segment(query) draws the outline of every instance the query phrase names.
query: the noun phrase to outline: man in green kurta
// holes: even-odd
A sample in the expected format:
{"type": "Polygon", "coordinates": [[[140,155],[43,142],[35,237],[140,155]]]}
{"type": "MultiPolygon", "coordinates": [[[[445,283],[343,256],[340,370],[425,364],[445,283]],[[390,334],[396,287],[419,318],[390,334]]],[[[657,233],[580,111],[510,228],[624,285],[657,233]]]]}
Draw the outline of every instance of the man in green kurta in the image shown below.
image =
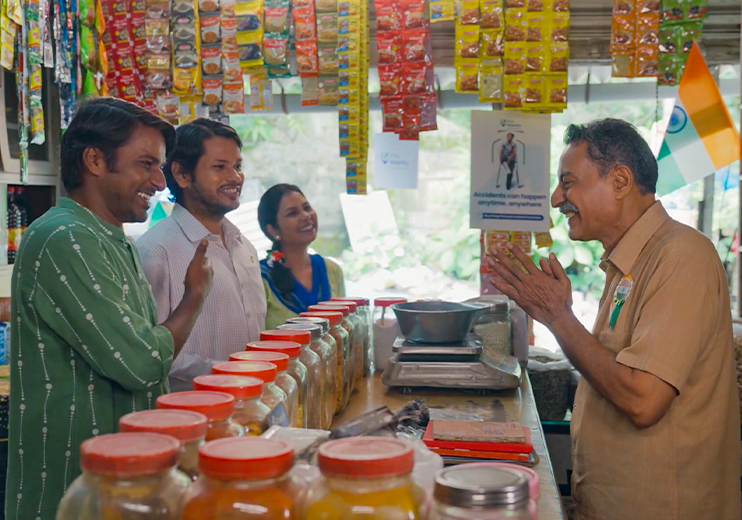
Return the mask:
{"type": "Polygon", "coordinates": [[[180,305],[160,326],[157,322],[157,309],[133,242],[124,235],[122,223],[146,221],[150,197],[166,186],[161,167],[176,138],[171,125],[131,103],[104,97],[82,105],[63,138],[61,149],[62,180],[69,195],[29,227],[17,256],[12,281],[12,304],[10,428],[6,517],[10,520],[54,520],[61,497],[80,472],[79,447],[87,438],[118,431],[118,420],[124,414],[153,407],[158,396],[168,391],[167,378],[173,361],[191,331],[211,284],[211,267],[205,258],[206,244],[200,245],[185,277],[186,291],[180,305]]]}

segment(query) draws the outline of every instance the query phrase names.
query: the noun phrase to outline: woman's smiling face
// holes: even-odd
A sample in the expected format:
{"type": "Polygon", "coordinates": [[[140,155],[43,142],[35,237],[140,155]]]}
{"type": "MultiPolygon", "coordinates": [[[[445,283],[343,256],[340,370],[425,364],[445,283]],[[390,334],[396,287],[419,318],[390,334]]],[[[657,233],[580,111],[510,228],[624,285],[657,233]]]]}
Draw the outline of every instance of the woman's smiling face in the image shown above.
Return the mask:
{"type": "Polygon", "coordinates": [[[318,222],[317,215],[313,208],[302,194],[294,191],[290,191],[283,196],[280,203],[277,217],[278,233],[281,242],[286,245],[299,245],[308,246],[317,238],[318,222]]]}

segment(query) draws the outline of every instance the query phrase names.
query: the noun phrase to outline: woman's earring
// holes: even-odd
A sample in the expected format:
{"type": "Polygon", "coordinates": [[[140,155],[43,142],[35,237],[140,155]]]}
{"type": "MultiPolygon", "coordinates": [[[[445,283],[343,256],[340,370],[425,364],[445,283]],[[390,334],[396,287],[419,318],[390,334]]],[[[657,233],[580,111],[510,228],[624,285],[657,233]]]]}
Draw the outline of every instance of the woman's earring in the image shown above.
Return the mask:
{"type": "Polygon", "coordinates": [[[276,241],[280,241],[280,236],[276,235],[275,239],[276,241]]]}

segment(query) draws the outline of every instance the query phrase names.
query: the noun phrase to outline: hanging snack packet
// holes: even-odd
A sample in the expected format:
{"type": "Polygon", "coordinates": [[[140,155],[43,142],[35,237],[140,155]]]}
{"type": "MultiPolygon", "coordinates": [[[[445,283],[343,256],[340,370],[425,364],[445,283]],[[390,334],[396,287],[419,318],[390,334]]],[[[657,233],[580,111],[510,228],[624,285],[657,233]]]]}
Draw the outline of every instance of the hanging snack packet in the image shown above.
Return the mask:
{"type": "Polygon", "coordinates": [[[212,76],[204,76],[202,83],[204,93],[203,102],[206,105],[217,105],[221,102],[222,96],[222,91],[223,79],[221,75],[216,75],[212,76]]]}
{"type": "Polygon", "coordinates": [[[520,9],[526,7],[526,0],[505,0],[505,7],[508,9],[520,9]]]}
{"type": "Polygon", "coordinates": [[[318,57],[319,73],[322,74],[337,75],[339,69],[338,64],[338,58],[335,46],[331,44],[327,45],[323,45],[318,48],[318,57]]]}
{"type": "Polygon", "coordinates": [[[157,102],[157,111],[159,115],[168,121],[174,124],[178,124],[180,101],[172,92],[165,90],[157,91],[156,104],[157,102]]]}
{"type": "Polygon", "coordinates": [[[527,11],[530,12],[542,12],[544,9],[543,0],[527,0],[527,11]]]}
{"type": "Polygon", "coordinates": [[[219,10],[220,8],[222,20],[235,18],[236,14],[235,10],[236,0],[220,0],[220,5],[219,10]]]}
{"type": "Polygon", "coordinates": [[[324,12],[337,13],[338,11],[338,0],[316,0],[315,7],[317,13],[326,13],[324,12]]]}
{"type": "Polygon", "coordinates": [[[549,72],[567,72],[569,53],[569,47],[568,43],[552,43],[550,48],[549,67],[549,72]]]}
{"type": "Polygon", "coordinates": [[[686,19],[691,20],[699,20],[704,19],[708,17],[708,0],[687,0],[684,6],[684,14],[686,19]]]}
{"type": "Polygon", "coordinates": [[[412,63],[419,63],[432,64],[432,54],[430,44],[429,32],[425,29],[419,29],[415,30],[409,30],[403,31],[402,36],[403,47],[402,56],[404,61],[412,63]]]}
{"type": "Polygon", "coordinates": [[[525,71],[528,73],[541,73],[545,72],[545,64],[546,54],[544,46],[542,43],[534,43],[530,42],[526,44],[526,54],[525,71]]]}
{"type": "Polygon", "coordinates": [[[222,59],[221,46],[218,44],[211,44],[209,45],[204,45],[201,50],[201,58],[202,68],[204,75],[213,75],[221,73],[222,59]]]}
{"type": "Polygon", "coordinates": [[[397,63],[401,63],[401,50],[400,39],[398,35],[394,33],[389,34],[378,35],[377,40],[378,56],[377,60],[379,65],[389,65],[397,63]]]}
{"type": "Polygon", "coordinates": [[[267,2],[264,12],[264,31],[267,33],[277,33],[281,34],[289,32],[289,12],[288,1],[282,2],[272,1],[274,2],[267,2]]]}
{"type": "Polygon", "coordinates": [[[633,47],[636,42],[636,27],[635,18],[631,15],[614,15],[612,19],[611,49],[625,49],[633,47]]]}
{"type": "Polygon", "coordinates": [[[296,54],[297,70],[300,75],[307,74],[316,74],[318,71],[317,44],[312,40],[308,41],[299,41],[295,42],[296,54]]]}
{"type": "Polygon", "coordinates": [[[292,12],[294,20],[294,37],[296,41],[303,41],[316,40],[316,23],[314,10],[310,7],[305,7],[303,8],[295,8],[292,12]]]}
{"type": "Polygon", "coordinates": [[[505,40],[509,42],[522,42],[526,40],[526,35],[527,21],[523,10],[507,10],[506,15],[505,40]]]}
{"type": "Polygon", "coordinates": [[[676,27],[678,47],[678,52],[689,53],[693,46],[694,41],[701,40],[703,23],[699,22],[691,23],[681,25],[676,27]]]}
{"type": "Polygon", "coordinates": [[[324,76],[320,75],[318,84],[319,104],[333,106],[338,104],[339,97],[338,86],[338,79],[334,76],[324,76]]]}
{"type": "Polygon", "coordinates": [[[480,21],[480,8],[478,0],[458,0],[458,23],[465,25],[479,25],[480,21]]]}
{"type": "Polygon", "coordinates": [[[661,85],[668,86],[673,86],[678,84],[684,68],[684,62],[679,55],[673,54],[669,54],[665,55],[661,55],[658,62],[658,81],[661,85]]]}
{"type": "Polygon", "coordinates": [[[526,42],[541,42],[546,31],[551,31],[552,27],[547,22],[547,20],[543,13],[528,13],[527,17],[526,42]]]}
{"type": "Polygon", "coordinates": [[[79,16],[78,20],[81,25],[91,28],[94,26],[96,17],[96,4],[95,0],[80,0],[78,4],[78,10],[79,16]]]}
{"type": "Polygon", "coordinates": [[[301,78],[302,91],[301,96],[301,106],[315,106],[319,104],[319,95],[318,76],[314,75],[308,75],[301,78]]]}
{"type": "Polygon", "coordinates": [[[479,101],[483,103],[498,103],[502,102],[503,90],[503,68],[501,63],[497,63],[494,59],[493,63],[481,64],[480,71],[479,101]]]}
{"type": "Polygon", "coordinates": [[[237,51],[238,47],[237,38],[237,22],[236,18],[226,18],[222,17],[221,22],[221,46],[223,51],[237,51]]]}
{"type": "Polygon", "coordinates": [[[205,13],[211,13],[220,10],[220,4],[219,0],[198,0],[198,7],[200,12],[205,13]]]}
{"type": "Polygon", "coordinates": [[[400,97],[381,99],[383,119],[383,132],[398,132],[403,126],[403,102],[400,97]]]}
{"type": "Polygon", "coordinates": [[[636,77],[636,73],[635,52],[632,50],[613,50],[611,58],[612,74],[613,77],[622,77],[631,78],[636,77]]]}
{"type": "Polygon", "coordinates": [[[359,34],[347,34],[345,35],[338,36],[338,45],[337,49],[338,53],[353,53],[357,54],[360,52],[359,47],[359,34]]]}
{"type": "Polygon", "coordinates": [[[403,25],[405,29],[423,29],[428,27],[428,23],[425,17],[425,4],[424,0],[401,0],[401,5],[403,25]]]}
{"type": "Polygon", "coordinates": [[[525,70],[525,44],[514,42],[505,42],[504,63],[504,71],[506,75],[516,75],[523,74],[525,70]]]}
{"type": "Polygon", "coordinates": [[[246,34],[242,37],[238,32],[238,49],[241,67],[244,69],[252,69],[261,67],[263,63],[262,35],[258,33],[246,34]]]}
{"type": "Polygon", "coordinates": [[[656,46],[643,45],[638,47],[637,52],[637,77],[656,77],[658,74],[658,64],[659,52],[656,46]]]}
{"type": "Polygon", "coordinates": [[[568,42],[569,38],[569,25],[570,17],[569,13],[555,13],[551,21],[550,30],[550,41],[555,42],[568,42]]]}
{"type": "Polygon", "coordinates": [[[499,29],[503,27],[503,17],[502,0],[480,0],[481,22],[481,29],[499,29]]]}
{"type": "Polygon", "coordinates": [[[506,109],[519,109],[523,107],[522,76],[506,76],[504,78],[504,90],[503,107],[506,109]]]}
{"type": "Polygon", "coordinates": [[[678,47],[678,42],[674,28],[673,26],[659,29],[659,51],[663,54],[676,54],[683,47],[678,47]]]}
{"type": "Polygon", "coordinates": [[[464,59],[479,58],[480,36],[480,31],[479,26],[461,25],[457,24],[455,28],[455,60],[464,59]]]}
{"type": "Polygon", "coordinates": [[[482,53],[485,58],[503,57],[505,45],[504,43],[504,32],[501,30],[481,30],[482,38],[482,53]]]}
{"type": "Polygon", "coordinates": [[[89,70],[94,70],[98,60],[97,52],[98,48],[94,33],[90,27],[84,25],[80,27],[80,58],[82,66],[89,70]]]}
{"type": "Polygon", "coordinates": [[[479,89],[479,83],[478,79],[480,63],[475,60],[467,60],[465,61],[460,61],[456,66],[456,92],[461,93],[477,93],[479,89]]]}
{"type": "Polygon", "coordinates": [[[392,65],[388,66],[379,66],[378,71],[380,83],[379,97],[391,97],[399,95],[401,93],[400,82],[401,74],[402,74],[400,65],[392,65]]]}
{"type": "Polygon", "coordinates": [[[419,124],[419,113],[411,113],[403,112],[403,126],[399,133],[399,140],[419,140],[419,135],[420,131],[419,124]]]}
{"type": "Polygon", "coordinates": [[[377,34],[397,31],[401,29],[400,18],[400,6],[396,1],[390,0],[386,0],[384,1],[375,2],[376,14],[376,20],[377,34]]]}
{"type": "Polygon", "coordinates": [[[556,110],[563,110],[567,108],[568,90],[568,80],[566,74],[563,75],[551,76],[545,78],[546,83],[545,90],[548,96],[547,102],[550,107],[556,110]]]}
{"type": "Polygon", "coordinates": [[[644,16],[640,16],[638,20],[637,29],[637,43],[639,46],[644,45],[658,47],[660,41],[659,34],[659,21],[657,17],[644,16]]]}
{"type": "Polygon", "coordinates": [[[524,94],[525,108],[533,109],[537,107],[540,108],[544,101],[543,98],[543,78],[540,76],[526,76],[523,80],[524,94]]]}
{"type": "Polygon", "coordinates": [[[430,0],[430,13],[431,23],[447,21],[453,21],[455,16],[454,2],[453,0],[430,0]]]}
{"type": "Polygon", "coordinates": [[[361,0],[343,0],[338,3],[338,9],[337,11],[338,17],[359,17],[361,13],[361,0]]]}
{"type": "Polygon", "coordinates": [[[317,41],[320,43],[336,43],[338,39],[338,18],[337,13],[324,13],[317,15],[317,41]]]}
{"type": "Polygon", "coordinates": [[[420,95],[433,93],[433,85],[429,80],[428,69],[425,65],[413,64],[404,64],[402,68],[401,89],[402,95],[420,95]]]}
{"type": "Polygon", "coordinates": [[[242,70],[240,66],[239,55],[239,51],[223,51],[221,56],[222,60],[222,71],[225,83],[243,82],[242,74],[242,70]]]}
{"type": "Polygon", "coordinates": [[[641,15],[650,14],[659,16],[661,12],[661,0],[638,0],[637,12],[641,15]]]}
{"type": "Polygon", "coordinates": [[[239,82],[237,83],[229,83],[224,85],[222,95],[222,104],[226,114],[245,114],[244,97],[244,82],[239,82]]]}
{"type": "Polygon", "coordinates": [[[221,30],[221,17],[219,13],[211,15],[204,15],[200,17],[201,40],[202,44],[211,44],[219,42],[221,38],[220,28],[221,30]]]}
{"type": "Polygon", "coordinates": [[[358,71],[339,71],[338,78],[339,88],[351,88],[358,89],[361,81],[360,75],[358,71]]]}
{"type": "Polygon", "coordinates": [[[264,62],[266,68],[279,68],[286,67],[288,63],[288,38],[282,35],[273,33],[267,33],[264,38],[263,46],[264,62]]]}
{"type": "Polygon", "coordinates": [[[437,130],[437,101],[435,95],[429,95],[421,98],[420,109],[420,115],[419,128],[420,132],[437,130]]]}

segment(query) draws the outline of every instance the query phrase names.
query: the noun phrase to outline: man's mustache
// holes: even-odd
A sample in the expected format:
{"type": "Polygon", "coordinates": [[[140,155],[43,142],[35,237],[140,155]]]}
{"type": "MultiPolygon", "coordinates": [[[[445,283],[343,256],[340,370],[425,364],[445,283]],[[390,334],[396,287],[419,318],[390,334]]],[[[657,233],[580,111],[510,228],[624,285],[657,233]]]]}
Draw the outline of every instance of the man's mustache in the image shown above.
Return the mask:
{"type": "Polygon", "coordinates": [[[563,214],[570,212],[575,213],[579,213],[578,209],[571,203],[569,201],[565,201],[559,208],[560,212],[563,214]]]}

